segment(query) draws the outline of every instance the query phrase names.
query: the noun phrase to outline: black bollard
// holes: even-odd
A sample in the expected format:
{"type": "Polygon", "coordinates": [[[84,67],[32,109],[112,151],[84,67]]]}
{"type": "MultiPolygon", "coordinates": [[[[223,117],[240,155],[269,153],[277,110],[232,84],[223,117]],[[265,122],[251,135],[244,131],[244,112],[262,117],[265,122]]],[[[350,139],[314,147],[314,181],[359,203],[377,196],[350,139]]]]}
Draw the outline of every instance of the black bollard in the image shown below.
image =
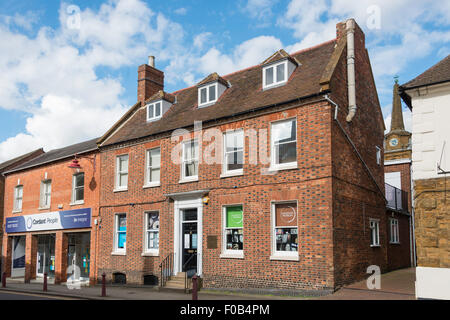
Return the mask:
{"type": "Polygon", "coordinates": [[[102,292],[101,296],[104,297],[106,297],[106,275],[104,272],[102,275],[102,292]]]}
{"type": "Polygon", "coordinates": [[[43,289],[44,292],[47,292],[47,273],[44,273],[44,276],[43,289]]]}
{"type": "Polygon", "coordinates": [[[6,272],[3,272],[2,277],[2,287],[5,288],[6,286],[6,272]]]}

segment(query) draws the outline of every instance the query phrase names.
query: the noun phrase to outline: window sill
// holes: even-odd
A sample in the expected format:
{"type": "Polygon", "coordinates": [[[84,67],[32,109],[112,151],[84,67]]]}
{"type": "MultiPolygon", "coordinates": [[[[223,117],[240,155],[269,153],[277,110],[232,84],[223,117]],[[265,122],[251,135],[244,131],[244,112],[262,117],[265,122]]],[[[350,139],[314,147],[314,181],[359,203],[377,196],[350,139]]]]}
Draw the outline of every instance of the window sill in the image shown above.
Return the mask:
{"type": "Polygon", "coordinates": [[[127,192],[128,190],[128,188],[123,188],[125,189],[114,189],[113,192],[116,193],[123,192],[127,192]]]}
{"type": "Polygon", "coordinates": [[[154,188],[159,187],[161,186],[160,182],[156,182],[158,183],[153,183],[144,185],[143,188],[143,189],[154,188]]]}
{"type": "Polygon", "coordinates": [[[80,202],[71,203],[68,205],[73,206],[84,205],[85,202],[84,201],[80,202]]]}
{"type": "Polygon", "coordinates": [[[271,165],[268,169],[269,172],[273,172],[285,170],[298,169],[298,167],[297,163],[291,163],[289,164],[273,166],[271,165]]]}
{"type": "Polygon", "coordinates": [[[300,260],[298,255],[287,255],[275,254],[277,255],[272,255],[270,256],[270,260],[274,260],[289,261],[298,261],[300,260]]]}
{"type": "Polygon", "coordinates": [[[232,172],[224,173],[220,175],[220,178],[227,178],[231,177],[242,176],[244,175],[243,171],[238,171],[236,172],[232,172]]]}
{"type": "Polygon", "coordinates": [[[46,207],[39,207],[38,210],[49,210],[50,208],[50,206],[46,207]]]}
{"type": "Polygon", "coordinates": [[[159,257],[159,252],[145,252],[140,255],[143,257],[159,257]]]}
{"type": "Polygon", "coordinates": [[[15,210],[11,212],[14,214],[22,213],[22,210],[15,210]]]}
{"type": "Polygon", "coordinates": [[[233,253],[225,252],[227,253],[222,253],[220,256],[220,258],[225,259],[244,259],[244,254],[242,253],[233,253]]]}
{"type": "Polygon", "coordinates": [[[398,242],[389,242],[389,244],[395,245],[399,245],[402,243],[398,242]]]}
{"type": "Polygon", "coordinates": [[[112,252],[111,255],[114,256],[126,256],[126,252],[112,252]]]}
{"type": "Polygon", "coordinates": [[[379,248],[382,246],[378,245],[370,245],[371,248],[379,248]]]}
{"type": "Polygon", "coordinates": [[[180,180],[179,182],[180,184],[194,182],[198,182],[198,177],[194,177],[196,178],[185,178],[180,180]]]}

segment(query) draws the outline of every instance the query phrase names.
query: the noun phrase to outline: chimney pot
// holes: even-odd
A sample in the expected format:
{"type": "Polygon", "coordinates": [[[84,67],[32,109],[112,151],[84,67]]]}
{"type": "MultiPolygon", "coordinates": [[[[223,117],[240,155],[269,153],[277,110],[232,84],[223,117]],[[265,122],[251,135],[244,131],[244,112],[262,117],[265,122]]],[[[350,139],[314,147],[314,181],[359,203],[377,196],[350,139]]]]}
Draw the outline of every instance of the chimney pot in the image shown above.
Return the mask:
{"type": "Polygon", "coordinates": [[[150,66],[154,68],[155,68],[155,57],[153,56],[149,56],[149,64],[148,62],[149,66],[150,66]]]}

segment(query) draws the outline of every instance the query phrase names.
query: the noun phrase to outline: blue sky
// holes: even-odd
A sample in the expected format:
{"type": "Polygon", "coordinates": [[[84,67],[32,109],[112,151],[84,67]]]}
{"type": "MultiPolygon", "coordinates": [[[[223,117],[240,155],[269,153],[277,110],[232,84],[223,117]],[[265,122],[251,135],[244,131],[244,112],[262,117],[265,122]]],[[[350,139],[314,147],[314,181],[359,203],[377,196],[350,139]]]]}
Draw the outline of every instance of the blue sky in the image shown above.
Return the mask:
{"type": "MultiPolygon", "coordinates": [[[[0,6],[0,161],[40,147],[48,150],[102,135],[136,100],[137,66],[146,62],[149,54],[155,55],[157,67],[165,72],[166,91],[174,91],[191,85],[212,72],[225,74],[260,63],[277,49],[284,48],[290,53],[335,38],[335,23],[353,16],[366,34],[366,45],[369,51],[384,117],[389,128],[393,77],[398,74],[401,84],[415,77],[450,53],[450,1],[362,0],[357,2],[345,0],[287,0],[187,1],[171,0],[159,1],[127,0],[23,1],[1,0],[0,6]]],[[[410,113],[405,109],[406,126],[410,127],[410,113]]]]}

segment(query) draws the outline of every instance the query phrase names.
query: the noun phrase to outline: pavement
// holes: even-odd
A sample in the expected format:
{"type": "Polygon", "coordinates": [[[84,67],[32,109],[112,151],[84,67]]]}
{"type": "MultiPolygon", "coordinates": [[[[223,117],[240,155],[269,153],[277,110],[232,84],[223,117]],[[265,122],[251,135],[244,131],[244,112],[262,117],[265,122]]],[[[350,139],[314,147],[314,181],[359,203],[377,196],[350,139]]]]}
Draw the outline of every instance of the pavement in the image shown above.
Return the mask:
{"type": "MultiPolygon", "coordinates": [[[[299,300],[306,299],[310,300],[314,299],[323,300],[415,300],[415,268],[399,270],[381,275],[381,288],[378,290],[369,290],[365,281],[358,282],[344,287],[333,294],[319,297],[263,295],[255,294],[250,294],[202,290],[198,294],[198,300],[299,300]]],[[[107,297],[101,297],[101,286],[82,287],[78,289],[71,289],[64,285],[56,285],[48,284],[48,292],[43,292],[43,285],[40,283],[31,283],[27,284],[10,281],[6,283],[6,288],[0,288],[0,300],[13,299],[13,294],[20,295],[15,298],[26,300],[26,294],[31,295],[31,299],[73,299],[96,300],[192,300],[191,294],[187,294],[175,292],[158,291],[157,287],[142,287],[114,286],[110,285],[106,287],[107,297]]]]}

